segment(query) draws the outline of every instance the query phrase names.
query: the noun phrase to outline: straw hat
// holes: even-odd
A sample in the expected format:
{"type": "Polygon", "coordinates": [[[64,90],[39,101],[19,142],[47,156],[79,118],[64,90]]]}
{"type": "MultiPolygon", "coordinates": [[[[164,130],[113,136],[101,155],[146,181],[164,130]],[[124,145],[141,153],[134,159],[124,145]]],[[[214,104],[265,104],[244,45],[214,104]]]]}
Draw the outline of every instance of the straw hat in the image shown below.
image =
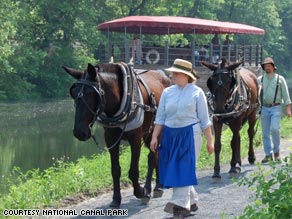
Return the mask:
{"type": "Polygon", "coordinates": [[[272,64],[275,70],[277,69],[277,68],[274,63],[273,59],[271,57],[267,57],[261,65],[264,70],[264,65],[267,64],[272,64]]]}
{"type": "Polygon", "coordinates": [[[175,59],[174,63],[173,63],[172,67],[165,69],[165,71],[172,72],[174,72],[183,73],[187,75],[192,79],[195,81],[199,78],[199,77],[196,72],[193,68],[192,63],[188,61],[181,59],[175,59]]]}

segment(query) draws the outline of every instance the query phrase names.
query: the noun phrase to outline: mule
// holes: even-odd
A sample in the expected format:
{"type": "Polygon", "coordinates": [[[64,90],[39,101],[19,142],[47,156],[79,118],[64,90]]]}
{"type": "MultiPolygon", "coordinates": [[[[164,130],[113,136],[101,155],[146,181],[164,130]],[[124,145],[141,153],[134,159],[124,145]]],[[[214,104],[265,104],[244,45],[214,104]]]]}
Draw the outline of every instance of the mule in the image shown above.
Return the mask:
{"type": "Polygon", "coordinates": [[[144,188],[139,185],[139,161],[142,139],[148,148],[151,140],[154,119],[157,106],[163,89],[171,84],[171,80],[162,72],[150,70],[138,73],[131,66],[124,63],[107,63],[94,65],[88,64],[87,69],[83,72],[78,70],[63,66],[63,69],[78,81],[70,89],[70,93],[75,102],[75,120],[73,132],[74,136],[81,141],[85,141],[94,136],[92,132],[92,127],[96,120],[104,127],[104,134],[105,142],[111,158],[111,172],[113,180],[113,197],[109,207],[119,208],[122,200],[120,182],[121,170],[119,162],[120,149],[119,144],[122,139],[127,140],[131,148],[131,153],[129,174],[129,178],[132,182],[135,196],[146,203],[150,200],[152,174],[156,169],[156,181],[155,190],[160,197],[162,194],[162,187],[159,183],[157,164],[157,155],[149,150],[148,159],[148,170],[144,188]]]}
{"type": "Polygon", "coordinates": [[[221,143],[221,136],[223,124],[228,125],[232,131],[233,135],[231,140],[232,156],[230,164],[231,166],[229,173],[232,177],[241,172],[241,160],[240,151],[241,147],[240,132],[243,125],[248,121],[248,135],[249,139],[248,160],[250,164],[254,164],[256,159],[254,154],[253,141],[255,133],[255,126],[257,119],[257,114],[259,105],[258,90],[258,84],[256,75],[247,69],[243,68],[237,69],[243,62],[227,63],[225,59],[221,59],[223,61],[216,65],[206,62],[202,62],[202,64],[212,70],[213,72],[207,81],[207,86],[209,90],[207,94],[209,108],[210,108],[213,118],[213,122],[215,138],[215,142],[214,146],[215,152],[215,161],[213,177],[214,181],[221,180],[220,169],[220,154],[222,146],[221,143]]]}

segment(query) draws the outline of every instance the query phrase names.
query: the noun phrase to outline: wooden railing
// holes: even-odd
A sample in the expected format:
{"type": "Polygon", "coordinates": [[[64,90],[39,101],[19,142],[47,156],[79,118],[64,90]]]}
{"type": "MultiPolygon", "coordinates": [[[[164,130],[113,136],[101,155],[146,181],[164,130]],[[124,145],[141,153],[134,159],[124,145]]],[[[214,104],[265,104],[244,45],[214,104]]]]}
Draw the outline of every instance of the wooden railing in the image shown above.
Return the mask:
{"type": "MultiPolygon", "coordinates": [[[[139,54],[135,53],[134,59],[137,64],[170,66],[176,58],[181,58],[192,62],[194,66],[200,66],[200,61],[208,61],[212,63],[217,63],[223,57],[231,62],[239,60],[243,60],[243,66],[258,66],[263,60],[263,45],[241,45],[237,44],[223,45],[215,45],[211,44],[205,45],[199,45],[194,43],[190,45],[171,47],[166,41],[164,46],[157,46],[154,42],[144,41],[140,47],[143,52],[139,54]]],[[[106,45],[99,47],[94,57],[101,62],[108,62],[113,55],[115,61],[120,61],[129,62],[132,55],[132,49],[129,39],[128,41],[122,42],[109,43],[106,45]]]]}

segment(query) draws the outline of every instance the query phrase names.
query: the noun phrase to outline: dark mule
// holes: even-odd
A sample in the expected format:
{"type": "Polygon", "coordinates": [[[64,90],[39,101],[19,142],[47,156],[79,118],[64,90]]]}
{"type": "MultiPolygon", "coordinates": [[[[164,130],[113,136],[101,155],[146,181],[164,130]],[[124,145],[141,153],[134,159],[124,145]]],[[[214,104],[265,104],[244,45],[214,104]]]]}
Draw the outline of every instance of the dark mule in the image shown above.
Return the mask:
{"type": "Polygon", "coordinates": [[[244,68],[236,69],[242,62],[228,64],[224,58],[217,66],[206,62],[201,63],[214,72],[207,81],[207,86],[210,91],[207,95],[208,97],[208,103],[213,115],[213,123],[215,135],[215,162],[213,180],[221,180],[220,171],[221,134],[223,124],[228,125],[232,131],[233,135],[231,142],[232,154],[232,158],[230,163],[231,167],[229,174],[233,175],[239,173],[241,170],[240,143],[240,130],[247,120],[249,125],[248,131],[249,141],[248,161],[252,165],[255,161],[255,156],[253,146],[253,139],[255,134],[255,130],[254,128],[257,120],[258,98],[258,84],[256,75],[250,71],[244,68]]]}
{"type": "MultiPolygon", "coordinates": [[[[70,89],[70,93],[76,104],[75,121],[73,133],[75,137],[82,141],[88,140],[91,137],[95,137],[92,133],[92,127],[96,119],[104,128],[104,138],[111,157],[111,172],[113,180],[113,199],[109,207],[118,208],[121,203],[120,182],[121,170],[119,162],[120,146],[119,148],[120,140],[124,139],[128,141],[131,147],[131,157],[129,175],[134,187],[134,194],[137,198],[141,198],[146,202],[150,200],[151,186],[151,181],[157,155],[150,151],[148,157],[148,170],[146,182],[143,189],[139,183],[139,160],[141,148],[141,142],[143,137],[145,145],[149,147],[151,139],[152,129],[156,109],[163,89],[171,84],[170,80],[164,73],[156,71],[145,71],[137,74],[131,66],[124,63],[112,63],[110,64],[99,64],[95,66],[88,64],[87,70],[84,72],[63,66],[66,72],[78,80],[70,89]]],[[[155,189],[162,194],[158,180],[158,174],[156,170],[156,185],[155,189]]]]}

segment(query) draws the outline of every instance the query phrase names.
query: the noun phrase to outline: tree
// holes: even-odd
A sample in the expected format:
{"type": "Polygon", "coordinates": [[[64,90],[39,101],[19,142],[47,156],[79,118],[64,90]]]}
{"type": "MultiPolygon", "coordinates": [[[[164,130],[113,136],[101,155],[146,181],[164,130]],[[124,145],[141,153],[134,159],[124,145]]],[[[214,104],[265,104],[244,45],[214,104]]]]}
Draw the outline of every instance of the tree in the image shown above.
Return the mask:
{"type": "Polygon", "coordinates": [[[19,79],[19,78],[15,73],[13,66],[9,62],[9,58],[13,57],[15,48],[17,46],[17,42],[15,41],[16,29],[16,21],[15,17],[17,16],[18,12],[18,8],[16,4],[8,0],[1,1],[0,12],[1,27],[0,36],[0,79],[1,77],[0,84],[0,100],[9,98],[10,95],[14,95],[14,90],[8,85],[19,79]],[[11,75],[11,77],[8,76],[11,75]]]}

